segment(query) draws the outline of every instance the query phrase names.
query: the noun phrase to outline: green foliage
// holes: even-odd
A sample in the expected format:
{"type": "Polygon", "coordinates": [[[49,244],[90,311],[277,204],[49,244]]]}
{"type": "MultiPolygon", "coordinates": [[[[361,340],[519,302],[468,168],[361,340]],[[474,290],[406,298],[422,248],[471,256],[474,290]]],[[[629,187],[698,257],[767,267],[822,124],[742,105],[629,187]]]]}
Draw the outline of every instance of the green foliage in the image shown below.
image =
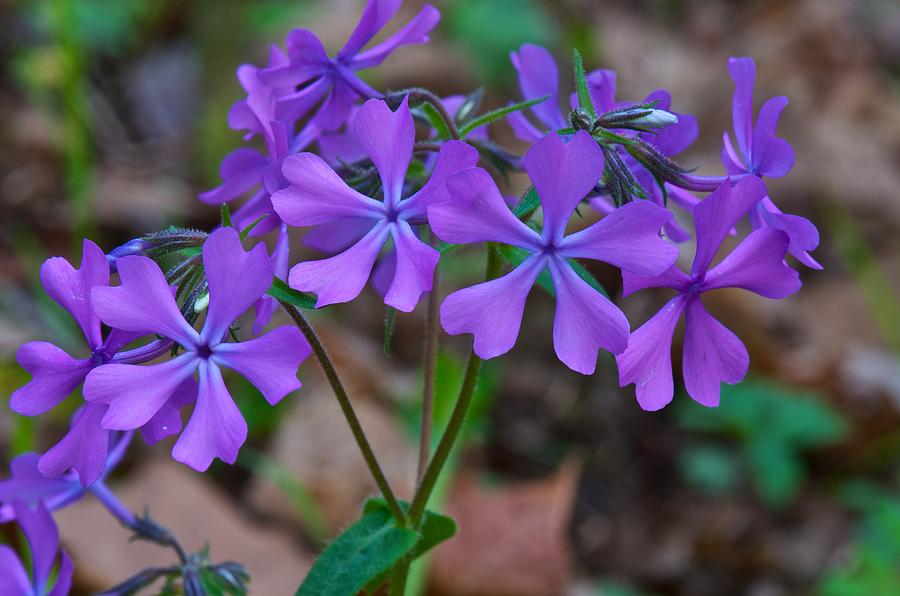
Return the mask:
{"type": "Polygon", "coordinates": [[[427,101],[421,104],[420,109],[428,121],[432,128],[434,128],[439,139],[450,139],[452,135],[447,123],[436,107],[427,101]]]}
{"type": "Polygon", "coordinates": [[[579,51],[573,48],[572,54],[575,83],[579,107],[593,119],[597,116],[595,108],[589,92],[583,60],[579,51]]]}
{"type": "Polygon", "coordinates": [[[687,447],[678,456],[678,466],[683,479],[689,485],[704,492],[717,495],[731,493],[739,484],[738,463],[734,454],[726,449],[705,445],[687,447]]]}
{"type": "Polygon", "coordinates": [[[495,109],[479,116],[465,123],[460,129],[460,136],[464,138],[471,132],[481,126],[490,124],[499,120],[515,112],[521,111],[543,102],[550,98],[548,96],[541,97],[521,102],[495,109]]]}
{"type": "Polygon", "coordinates": [[[855,542],[846,562],[829,571],[819,582],[816,592],[822,596],[867,596],[875,594],[895,594],[900,584],[900,504],[895,493],[889,493],[870,485],[861,483],[847,486],[842,491],[844,500],[852,507],[862,513],[862,519],[855,542]]]}
{"type": "Polygon", "coordinates": [[[847,425],[842,417],[815,395],[798,394],[777,385],[760,381],[749,381],[735,386],[723,385],[721,405],[717,408],[706,408],[689,400],[682,400],[678,413],[681,423],[688,429],[729,436],[738,443],[739,456],[730,456],[724,453],[718,458],[711,456],[712,446],[702,447],[703,451],[682,453],[680,463],[685,479],[696,486],[707,485],[714,493],[732,488],[730,482],[722,478],[720,484],[710,477],[716,468],[726,468],[729,457],[737,465],[746,465],[760,497],[770,506],[779,507],[789,503],[806,478],[802,451],[837,442],[847,434],[847,425]]]}
{"type": "Polygon", "coordinates": [[[278,300],[304,309],[311,310],[315,309],[316,299],[310,295],[293,289],[283,281],[276,277],[271,288],[269,289],[268,294],[278,300]]]}
{"type": "Polygon", "coordinates": [[[515,74],[509,63],[509,52],[527,42],[547,44],[555,38],[554,19],[550,18],[537,0],[458,0],[441,5],[447,32],[469,52],[475,65],[483,71],[485,76],[496,81],[508,80],[515,74]]]}
{"type": "Polygon", "coordinates": [[[417,531],[398,527],[387,508],[375,507],[363,514],[361,518],[336,538],[321,554],[297,591],[297,596],[354,596],[372,580],[387,572],[391,567],[414,548],[422,536],[417,531]]]}

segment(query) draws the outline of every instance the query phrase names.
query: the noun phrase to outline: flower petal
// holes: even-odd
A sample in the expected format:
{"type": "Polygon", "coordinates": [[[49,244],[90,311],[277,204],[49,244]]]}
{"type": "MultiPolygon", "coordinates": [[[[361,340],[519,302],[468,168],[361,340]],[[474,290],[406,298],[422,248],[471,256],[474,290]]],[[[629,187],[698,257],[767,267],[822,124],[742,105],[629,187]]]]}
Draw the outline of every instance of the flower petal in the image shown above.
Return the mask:
{"type": "Polygon", "coordinates": [[[733,186],[727,181],[694,208],[694,214],[697,244],[695,257],[691,269],[693,275],[707,270],[721,244],[734,226],[744,217],[753,206],[766,196],[765,186],[759,178],[749,176],[742,179],[733,186]]]}
{"type": "Polygon", "coordinates": [[[527,297],[535,281],[546,264],[543,255],[533,255],[504,276],[453,292],[441,303],[440,314],[442,327],[450,335],[469,333],[474,335],[474,351],[481,358],[490,359],[508,352],[515,344],[519,331],[527,297]]]}
{"type": "Polygon", "coordinates": [[[16,353],[16,359],[19,365],[31,374],[32,378],[27,384],[13,392],[10,398],[10,408],[18,414],[28,416],[40,415],[56,406],[81,384],[92,367],[91,361],[75,359],[56,346],[46,342],[30,342],[21,346],[16,353]]]}
{"type": "Polygon", "coordinates": [[[291,186],[272,194],[272,202],[280,218],[292,226],[314,226],[345,218],[367,218],[380,217],[384,209],[380,202],[365,196],[352,189],[319,157],[310,153],[302,153],[285,159],[281,170],[291,186]]]}
{"type": "Polygon", "coordinates": [[[475,148],[461,141],[450,140],[444,143],[439,152],[429,180],[418,192],[400,203],[399,208],[405,219],[420,218],[425,217],[427,206],[436,202],[445,201],[450,199],[446,185],[448,178],[452,175],[465,169],[473,168],[478,165],[479,153],[475,148]]]}
{"type": "MultiPolygon", "coordinates": [[[[32,558],[33,585],[37,588],[37,593],[42,594],[49,578],[59,550],[59,531],[52,517],[43,504],[38,504],[34,509],[20,502],[13,502],[13,507],[18,522],[29,544],[32,558]]],[[[25,594],[33,593],[30,591],[25,594]]]]}
{"type": "Polygon", "coordinates": [[[603,154],[595,140],[586,131],[579,131],[566,143],[558,134],[550,134],[536,142],[524,157],[524,166],[532,181],[542,204],[544,219],[543,240],[557,244],[561,241],[567,224],[575,208],[591,191],[601,176],[604,166],[603,154]]]}
{"type": "Polygon", "coordinates": [[[358,141],[374,164],[381,177],[386,205],[396,207],[401,199],[405,177],[411,160],[415,134],[413,119],[409,109],[407,96],[402,101],[396,112],[392,111],[385,101],[378,99],[370,99],[363,104],[354,121],[354,131],[358,141]]]}
{"type": "Polygon", "coordinates": [[[728,69],[735,86],[732,105],[732,114],[735,137],[741,154],[745,156],[750,156],[753,130],[753,97],[755,74],[755,64],[753,58],[737,58],[731,57],[728,63],[728,69]]]}
{"type": "Polygon", "coordinates": [[[109,443],[109,431],[101,426],[101,421],[108,407],[103,404],[86,403],[74,418],[69,432],[43,455],[39,462],[39,471],[47,477],[56,478],[74,467],[83,486],[90,486],[101,477],[106,466],[109,443]]]}
{"type": "Polygon", "coordinates": [[[522,95],[525,100],[535,99],[544,96],[550,96],[548,100],[531,107],[531,110],[549,130],[563,128],[566,124],[559,107],[559,75],[556,62],[551,53],[541,46],[534,44],[526,43],[521,46],[518,52],[510,52],[510,59],[518,74],[519,85],[522,95]]]}
{"type": "Polygon", "coordinates": [[[719,404],[720,390],[720,382],[731,384],[739,383],[746,374],[749,364],[749,356],[740,339],[706,311],[700,299],[698,298],[689,302],[686,308],[686,315],[683,360],[683,372],[686,392],[697,402],[709,407],[714,407],[719,404]]]}
{"type": "Polygon", "coordinates": [[[598,353],[601,348],[616,354],[626,350],[630,328],[625,315],[605,297],[577,275],[570,265],[560,258],[552,258],[548,263],[556,294],[556,308],[553,334],[555,351],[560,360],[571,369],[586,375],[594,374],[598,353]]]}
{"type": "Polygon", "coordinates": [[[116,261],[121,283],[118,287],[95,287],[91,295],[94,309],[103,321],[112,327],[134,332],[155,333],[174,340],[184,346],[193,346],[198,338],[198,334],[186,321],[179,311],[172,292],[159,266],[151,259],[141,256],[127,256],[116,261]]]}
{"type": "Polygon", "coordinates": [[[74,569],[74,565],[72,560],[65,551],[60,551],[61,562],[53,588],[46,596],[67,596],[70,592],[74,569]]]}
{"type": "MultiPolygon", "coordinates": [[[[287,281],[289,255],[290,251],[287,224],[281,223],[275,248],[271,256],[272,266],[275,276],[283,281],[287,281]]],[[[279,303],[273,297],[266,294],[257,300],[254,306],[254,322],[251,330],[254,335],[259,335],[268,324],[279,303]]]]}
{"type": "Polygon", "coordinates": [[[678,256],[678,249],[659,235],[660,229],[674,218],[670,212],[648,201],[634,201],[616,209],[596,223],[581,231],[564,238],[560,244],[558,254],[564,257],[588,258],[608,263],[625,270],[641,275],[655,276],[663,273],[674,264],[678,256]]]}
{"type": "Polygon", "coordinates": [[[782,213],[767,196],[763,201],[758,204],[756,210],[751,212],[751,222],[755,228],[765,226],[784,231],[790,239],[788,251],[804,265],[813,269],[822,270],[822,265],[807,252],[814,250],[819,245],[819,232],[815,225],[806,218],[795,215],[782,213]]]}
{"type": "Polygon", "coordinates": [[[380,64],[394,51],[398,48],[405,45],[417,45],[427,43],[429,39],[428,34],[437,26],[441,16],[439,11],[430,5],[425,4],[417,15],[399,30],[388,38],[367,50],[356,55],[350,62],[350,66],[355,69],[371,68],[380,64]]]}
{"type": "Polygon", "coordinates": [[[356,27],[341,50],[337,55],[337,59],[347,59],[357,54],[394,16],[402,5],[402,0],[368,0],[356,27]]]}
{"type": "Polygon", "coordinates": [[[85,399],[90,402],[104,403],[110,406],[103,419],[103,427],[113,430],[132,430],[145,425],[163,406],[183,381],[192,376],[200,361],[194,352],[186,352],[171,360],[159,364],[146,366],[137,365],[111,364],[101,366],[91,371],[85,382],[84,393],[85,399]]]}
{"type": "Polygon", "coordinates": [[[422,293],[431,291],[434,271],[439,259],[439,252],[420,240],[414,233],[408,222],[400,220],[390,228],[394,242],[396,255],[396,268],[391,285],[385,296],[385,303],[403,312],[411,312],[415,307],[422,293]]]}
{"type": "Polygon", "coordinates": [[[449,243],[464,244],[492,241],[513,245],[535,251],[541,248],[541,240],[536,232],[517,219],[508,206],[489,173],[481,168],[471,168],[460,172],[447,179],[448,200],[430,204],[427,210],[429,222],[434,233],[441,239],[449,243]]]}
{"type": "Polygon", "coordinates": [[[689,277],[679,268],[677,264],[673,264],[668,270],[657,276],[642,276],[630,273],[626,270],[622,270],[623,288],[623,297],[628,296],[642,289],[651,288],[669,288],[681,291],[686,291],[691,282],[689,277]]]}
{"type": "Polygon", "coordinates": [[[320,40],[312,31],[304,29],[293,29],[286,35],[286,45],[289,61],[288,65],[278,65],[260,69],[257,76],[265,84],[275,87],[284,87],[301,84],[323,74],[328,66],[329,58],[320,40]]]}
{"type": "Polygon", "coordinates": [[[360,241],[338,255],[325,259],[298,263],[291,270],[289,276],[289,285],[293,288],[308,292],[317,294],[317,308],[331,304],[351,301],[358,296],[367,282],[373,266],[389,233],[389,227],[382,221],[378,221],[360,241]]]}
{"type": "Polygon", "coordinates": [[[181,410],[186,406],[191,404],[196,400],[198,391],[197,383],[192,376],[182,382],[163,405],[149,421],[140,427],[141,433],[146,443],[152,445],[169,436],[177,434],[182,430],[181,410]]]}
{"type": "Polygon", "coordinates": [[[90,348],[100,347],[101,342],[100,321],[92,308],[90,300],[92,288],[100,286],[109,286],[109,266],[106,256],[98,246],[86,238],[83,242],[82,260],[79,270],[74,269],[68,261],[60,257],[53,257],[43,263],[40,270],[41,283],[49,296],[71,314],[82,330],[90,348]]]}
{"type": "Polygon", "coordinates": [[[795,156],[790,144],[786,141],[775,136],[775,130],[782,111],[788,105],[788,99],[783,96],[771,98],[764,103],[758,115],[753,134],[752,161],[753,169],[759,176],[780,177],[788,173],[794,163],[795,156]]]}
{"type": "Polygon", "coordinates": [[[239,234],[236,229],[230,227],[217,229],[206,240],[202,248],[204,268],[209,287],[209,305],[206,319],[200,338],[213,345],[221,341],[227,333],[230,325],[256,302],[271,287],[274,276],[273,269],[264,244],[260,243],[248,251],[244,251],[239,234]]]}
{"type": "Polygon", "coordinates": [[[763,228],[751,233],[726,257],[715,267],[708,272],[702,285],[703,292],[718,288],[732,287],[741,288],[769,298],[778,299],[788,296],[798,291],[802,285],[798,273],[784,262],[789,240],[786,234],[779,230],[763,228]]]}
{"type": "Polygon", "coordinates": [[[13,549],[3,544],[0,544],[0,595],[5,596],[17,596],[33,594],[33,589],[29,578],[24,567],[13,549]]]}
{"type": "Polygon", "coordinates": [[[237,371],[255,386],[269,403],[274,405],[291,392],[302,387],[297,377],[297,371],[300,365],[311,352],[310,346],[298,329],[291,327],[279,327],[256,339],[235,343],[223,343],[216,347],[213,361],[237,371]]]}
{"type": "MultiPolygon", "coordinates": [[[[588,86],[588,90],[597,113],[601,114],[617,107],[616,96],[617,76],[615,71],[607,69],[598,69],[589,73],[586,78],[588,86]]],[[[577,106],[577,97],[573,93],[574,102],[573,107],[577,106]]]]}
{"type": "Polygon", "coordinates": [[[14,457],[10,464],[11,477],[0,481],[0,504],[4,505],[0,510],[0,524],[15,517],[5,515],[12,510],[5,507],[15,500],[31,505],[43,500],[50,508],[53,500],[67,493],[78,490],[68,478],[47,478],[39,471],[38,464],[41,456],[33,452],[27,452],[14,457]]]}
{"type": "Polygon", "coordinates": [[[315,226],[306,233],[302,240],[302,244],[328,255],[333,255],[345,250],[363,238],[372,228],[374,223],[372,219],[362,218],[345,218],[315,226]]]}
{"type": "Polygon", "coordinates": [[[202,202],[213,205],[227,202],[243,195],[251,189],[261,183],[261,177],[264,169],[269,162],[268,158],[256,150],[248,148],[239,148],[226,155],[220,167],[220,175],[223,181],[221,185],[198,195],[198,197],[202,202]]]}
{"type": "Polygon", "coordinates": [[[674,390],[671,356],[671,347],[674,331],[686,303],[685,295],[679,295],[672,299],[651,318],[629,336],[627,349],[616,357],[619,370],[619,383],[621,388],[633,383],[637,400],[641,408],[648,411],[657,411],[672,401],[674,390]]]}
{"type": "Polygon", "coordinates": [[[358,99],[368,96],[363,95],[355,88],[364,85],[359,79],[354,80],[355,87],[348,82],[350,75],[329,77],[331,84],[331,89],[307,125],[307,129],[311,127],[315,134],[335,131],[345,125],[358,99]]]}
{"type": "Polygon", "coordinates": [[[239,449],[247,438],[247,425],[227,389],[218,366],[207,360],[200,363],[199,370],[199,388],[196,406],[186,427],[173,448],[172,455],[174,459],[202,472],[207,470],[213,459],[217,457],[226,463],[233,464],[236,460],[239,449]]]}

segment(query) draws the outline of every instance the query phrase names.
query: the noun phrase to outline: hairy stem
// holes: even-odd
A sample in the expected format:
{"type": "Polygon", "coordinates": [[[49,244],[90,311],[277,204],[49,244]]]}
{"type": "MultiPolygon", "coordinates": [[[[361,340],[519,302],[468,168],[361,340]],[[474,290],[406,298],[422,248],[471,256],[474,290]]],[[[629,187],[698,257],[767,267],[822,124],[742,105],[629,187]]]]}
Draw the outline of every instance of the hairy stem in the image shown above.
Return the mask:
{"type": "MultiPolygon", "coordinates": [[[[474,346],[469,356],[460,393],[450,419],[435,451],[434,456],[425,471],[409,510],[409,519],[413,528],[417,528],[423,517],[430,497],[441,473],[460,434],[472,400],[481,366],[482,359],[474,353],[474,346]]],[[[486,280],[494,279],[499,273],[501,263],[496,247],[492,244],[487,244],[488,251],[486,273],[486,280]]]]}
{"type": "Polygon", "coordinates": [[[362,454],[366,464],[399,527],[406,527],[406,518],[392,489],[380,466],[353,407],[348,394],[326,350],[314,330],[298,308],[285,302],[279,302],[309,342],[315,355],[321,366],[338,400],[339,404],[362,454]]]}
{"type": "Polygon", "coordinates": [[[432,288],[428,298],[425,328],[423,395],[421,432],[417,473],[417,482],[421,483],[429,459],[433,413],[433,405],[439,337],[439,305],[440,299],[439,292],[440,276],[439,269],[436,265],[434,270],[432,288]]]}
{"type": "Polygon", "coordinates": [[[430,91],[424,88],[414,87],[397,92],[396,95],[408,95],[410,104],[414,105],[419,103],[426,102],[436,109],[450,133],[451,139],[457,140],[461,138],[455,119],[447,110],[440,98],[430,91]]]}

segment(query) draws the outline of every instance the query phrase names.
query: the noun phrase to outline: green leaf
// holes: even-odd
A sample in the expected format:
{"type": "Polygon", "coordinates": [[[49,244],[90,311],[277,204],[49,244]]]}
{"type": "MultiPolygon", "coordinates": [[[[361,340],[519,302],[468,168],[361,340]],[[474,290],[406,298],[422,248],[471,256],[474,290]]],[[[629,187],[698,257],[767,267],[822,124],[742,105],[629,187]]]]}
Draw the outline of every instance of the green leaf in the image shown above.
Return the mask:
{"type": "Polygon", "coordinates": [[[516,217],[523,221],[527,221],[540,205],[540,200],[535,190],[532,186],[523,196],[519,202],[513,210],[516,217]]]}
{"type": "Polygon", "coordinates": [[[450,139],[452,135],[449,127],[440,112],[435,106],[428,102],[424,102],[421,106],[422,113],[425,115],[431,125],[436,130],[438,139],[450,139]]]}
{"type": "Polygon", "coordinates": [[[581,54],[577,49],[573,48],[572,54],[573,58],[573,67],[578,101],[580,108],[592,118],[596,118],[597,114],[589,93],[583,61],[581,54]]]}
{"type": "Polygon", "coordinates": [[[285,282],[278,278],[275,278],[271,287],[268,291],[269,295],[280,301],[288,303],[301,308],[311,310],[315,309],[316,299],[310,295],[296,290],[288,286],[285,282]]]}
{"type": "Polygon", "coordinates": [[[471,132],[478,127],[492,123],[507,116],[512,113],[526,109],[546,101],[551,96],[543,96],[496,109],[481,115],[468,122],[460,128],[460,136],[464,138],[471,132]]]}
{"type": "Polygon", "coordinates": [[[391,513],[385,508],[375,508],[364,512],[363,516],[334,540],[322,553],[297,591],[297,596],[354,596],[372,580],[386,572],[398,561],[415,547],[421,535],[413,529],[397,527],[391,513]]]}
{"type": "MultiPolygon", "coordinates": [[[[420,537],[407,556],[411,561],[420,557],[439,544],[449,539],[455,535],[457,530],[457,523],[448,516],[436,513],[432,511],[426,511],[422,524],[419,529],[420,537]]],[[[390,515],[390,511],[383,497],[376,497],[368,500],[364,506],[364,514],[380,511],[390,515]]],[[[374,593],[377,589],[387,578],[387,572],[369,581],[366,587],[366,593],[374,593]]],[[[405,513],[408,509],[409,503],[401,500],[400,504],[405,513]]]]}
{"type": "Polygon", "coordinates": [[[799,456],[792,450],[780,442],[762,434],[754,438],[746,447],[746,452],[753,475],[756,487],[762,499],[769,505],[773,507],[782,507],[788,504],[802,484],[805,478],[805,470],[799,456]]]}
{"type": "Polygon", "coordinates": [[[711,445],[703,445],[685,448],[678,456],[678,465],[681,476],[687,484],[709,494],[720,495],[732,492],[738,485],[740,478],[738,473],[739,467],[735,457],[732,453],[722,448],[711,445]]]}
{"type": "Polygon", "coordinates": [[[224,227],[233,227],[231,218],[230,209],[227,203],[223,203],[220,208],[220,215],[221,225],[224,227]]]}

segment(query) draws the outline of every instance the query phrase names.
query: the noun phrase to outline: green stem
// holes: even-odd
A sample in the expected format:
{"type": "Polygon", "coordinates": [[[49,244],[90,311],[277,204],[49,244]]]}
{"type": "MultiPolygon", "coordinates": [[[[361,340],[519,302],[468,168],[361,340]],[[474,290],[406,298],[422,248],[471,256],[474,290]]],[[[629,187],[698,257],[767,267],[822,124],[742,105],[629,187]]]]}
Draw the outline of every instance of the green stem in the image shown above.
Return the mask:
{"type": "Polygon", "coordinates": [[[366,463],[383,497],[397,522],[398,527],[406,527],[406,518],[380,466],[353,407],[349,397],[327,352],[314,330],[298,308],[283,301],[279,303],[292,319],[308,341],[330,384],[366,463]]]}
{"type": "Polygon", "coordinates": [[[414,104],[426,102],[436,109],[450,133],[450,138],[457,140],[461,138],[460,133],[455,120],[453,116],[448,113],[441,99],[432,92],[424,88],[414,87],[397,92],[397,94],[404,94],[408,95],[410,104],[414,104]]]}
{"type": "MultiPolygon", "coordinates": [[[[473,397],[482,361],[475,353],[473,347],[468,360],[460,393],[449,421],[437,447],[435,453],[424,474],[409,509],[409,519],[413,529],[418,527],[424,515],[430,497],[441,473],[460,434],[473,397]]],[[[496,247],[492,244],[488,244],[488,252],[486,272],[486,280],[495,279],[499,274],[501,263],[496,247]]]]}
{"type": "Polygon", "coordinates": [[[410,565],[411,561],[405,558],[394,567],[391,573],[391,577],[389,583],[389,596],[405,596],[406,588],[410,565]]]}
{"type": "Polygon", "coordinates": [[[424,368],[421,434],[417,472],[417,481],[421,482],[428,462],[430,451],[431,435],[438,345],[439,341],[439,291],[440,277],[439,268],[435,267],[433,277],[432,290],[428,297],[425,327],[424,368]]]}

